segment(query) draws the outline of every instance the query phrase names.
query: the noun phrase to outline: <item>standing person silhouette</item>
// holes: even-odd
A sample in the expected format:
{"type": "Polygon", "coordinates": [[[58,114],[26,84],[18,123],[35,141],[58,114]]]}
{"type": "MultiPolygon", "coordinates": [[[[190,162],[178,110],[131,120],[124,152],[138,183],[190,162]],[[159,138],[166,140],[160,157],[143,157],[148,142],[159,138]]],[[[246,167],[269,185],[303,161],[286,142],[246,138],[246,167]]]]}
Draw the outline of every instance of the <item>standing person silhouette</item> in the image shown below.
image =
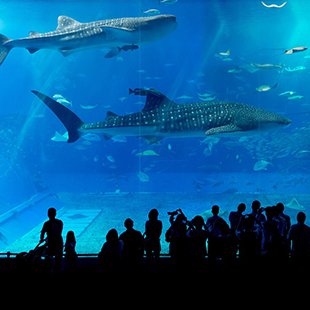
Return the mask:
{"type": "Polygon", "coordinates": [[[161,248],[161,244],[160,239],[162,232],[163,226],[162,221],[158,219],[159,214],[158,210],[154,208],[149,211],[148,215],[148,219],[145,223],[144,242],[146,256],[147,260],[153,260],[154,258],[154,261],[158,262],[160,256],[161,248]]]}
{"type": "Polygon", "coordinates": [[[65,257],[64,255],[65,263],[65,269],[68,271],[72,271],[76,270],[78,259],[78,257],[76,251],[76,241],[75,234],[73,230],[69,230],[66,235],[66,238],[64,246],[65,257]]]}
{"type": "Polygon", "coordinates": [[[54,262],[52,270],[59,271],[61,270],[62,259],[63,255],[63,237],[62,239],[63,224],[62,220],[56,218],[56,210],[53,206],[48,209],[48,220],[44,222],[43,226],[40,233],[40,242],[43,242],[46,236],[47,253],[46,253],[50,263],[54,262]]]}
{"type": "Polygon", "coordinates": [[[134,222],[131,218],[127,218],[124,222],[124,227],[125,225],[126,230],[120,234],[119,239],[123,241],[122,260],[125,271],[140,271],[142,266],[144,250],[144,241],[143,234],[138,230],[134,229],[134,222]]]}

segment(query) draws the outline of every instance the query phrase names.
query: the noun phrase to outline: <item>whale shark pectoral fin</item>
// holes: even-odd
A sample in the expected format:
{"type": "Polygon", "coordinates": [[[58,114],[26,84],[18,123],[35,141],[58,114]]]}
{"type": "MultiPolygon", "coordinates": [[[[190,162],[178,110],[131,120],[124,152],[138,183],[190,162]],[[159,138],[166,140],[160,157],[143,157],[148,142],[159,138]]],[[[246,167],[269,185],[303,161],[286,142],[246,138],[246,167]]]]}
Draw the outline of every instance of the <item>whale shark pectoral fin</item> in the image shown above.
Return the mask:
{"type": "Polygon", "coordinates": [[[232,132],[241,131],[241,129],[237,126],[233,124],[228,124],[230,125],[219,126],[221,127],[216,127],[209,129],[204,133],[207,135],[211,135],[223,133],[228,133],[232,132]]]}
{"type": "Polygon", "coordinates": [[[27,48],[28,51],[32,54],[38,51],[40,49],[36,48],[27,48]]]}
{"type": "Polygon", "coordinates": [[[111,48],[107,54],[106,53],[105,58],[110,58],[114,57],[120,53],[120,48],[118,47],[113,47],[115,48],[111,48]]]}
{"type": "Polygon", "coordinates": [[[59,49],[60,53],[64,56],[66,57],[67,56],[73,53],[75,51],[71,49],[59,49]]]}

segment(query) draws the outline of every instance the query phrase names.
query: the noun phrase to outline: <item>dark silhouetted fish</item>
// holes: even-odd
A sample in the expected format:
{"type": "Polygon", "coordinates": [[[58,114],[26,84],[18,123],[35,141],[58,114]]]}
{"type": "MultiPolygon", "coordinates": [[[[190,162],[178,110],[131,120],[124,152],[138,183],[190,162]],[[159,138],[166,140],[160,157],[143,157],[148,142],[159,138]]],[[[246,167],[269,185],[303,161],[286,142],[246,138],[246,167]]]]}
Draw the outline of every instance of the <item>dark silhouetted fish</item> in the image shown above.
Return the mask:
{"type": "Polygon", "coordinates": [[[240,132],[243,134],[248,131],[260,130],[281,125],[288,125],[291,121],[287,118],[277,114],[256,107],[238,103],[216,102],[202,102],[183,104],[178,104],[171,100],[163,94],[154,89],[145,89],[137,88],[128,92],[137,95],[146,96],[146,101],[143,109],[139,112],[123,115],[118,115],[112,112],[107,112],[106,120],[89,123],[85,123],[74,113],[68,108],[49,97],[35,90],[31,91],[36,95],[53,111],[67,129],[69,137],[67,142],[74,142],[82,135],[90,132],[95,133],[101,133],[107,137],[111,137],[116,135],[129,136],[141,136],[145,138],[150,142],[155,142],[165,137],[189,137],[240,132]]]}
{"type": "Polygon", "coordinates": [[[102,20],[84,23],[79,22],[67,16],[58,16],[58,25],[55,31],[43,33],[34,32],[30,32],[28,37],[17,39],[10,39],[3,35],[0,35],[0,65],[4,61],[7,55],[12,48],[19,47],[26,48],[31,54],[41,49],[54,49],[58,50],[65,56],[70,54],[75,51],[92,48],[108,48],[109,50],[105,57],[112,57],[118,54],[121,50],[125,51],[137,49],[139,45],[146,42],[153,41],[172,31],[176,28],[176,16],[167,14],[144,17],[128,17],[102,20]]]}
{"type": "Polygon", "coordinates": [[[89,216],[82,214],[78,213],[73,215],[68,216],[68,218],[75,219],[79,219],[88,217],[89,216]]]}

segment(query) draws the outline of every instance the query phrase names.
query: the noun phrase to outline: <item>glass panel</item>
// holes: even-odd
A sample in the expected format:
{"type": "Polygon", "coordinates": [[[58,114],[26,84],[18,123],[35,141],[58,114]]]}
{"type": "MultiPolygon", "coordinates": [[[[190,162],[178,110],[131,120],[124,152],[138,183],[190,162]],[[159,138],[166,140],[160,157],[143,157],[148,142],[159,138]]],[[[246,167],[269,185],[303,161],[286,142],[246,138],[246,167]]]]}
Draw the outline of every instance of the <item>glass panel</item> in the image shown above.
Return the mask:
{"type": "Polygon", "coordinates": [[[162,253],[168,253],[168,244],[164,235],[169,226],[169,212],[181,208],[189,220],[199,213],[206,220],[211,214],[212,205],[219,204],[221,215],[227,220],[229,212],[236,209],[240,202],[245,202],[249,213],[253,199],[259,199],[264,207],[283,202],[294,223],[298,211],[308,212],[309,196],[309,62],[310,56],[307,45],[310,1],[289,1],[281,7],[267,7],[263,2],[246,0],[222,1],[211,0],[145,1],[86,1],[2,1],[0,5],[1,60],[0,125],[0,214],[0,252],[28,251],[37,245],[43,223],[47,218],[47,209],[53,205],[57,210],[57,216],[64,221],[63,237],[69,229],[76,232],[78,253],[98,253],[109,229],[116,228],[120,234],[124,229],[124,221],[128,216],[134,220],[134,227],[143,233],[149,210],[156,207],[163,224],[162,253]],[[44,94],[74,113],[76,118],[61,110],[54,111],[44,104],[44,94]],[[159,18],[168,13],[176,18],[159,18]]]}

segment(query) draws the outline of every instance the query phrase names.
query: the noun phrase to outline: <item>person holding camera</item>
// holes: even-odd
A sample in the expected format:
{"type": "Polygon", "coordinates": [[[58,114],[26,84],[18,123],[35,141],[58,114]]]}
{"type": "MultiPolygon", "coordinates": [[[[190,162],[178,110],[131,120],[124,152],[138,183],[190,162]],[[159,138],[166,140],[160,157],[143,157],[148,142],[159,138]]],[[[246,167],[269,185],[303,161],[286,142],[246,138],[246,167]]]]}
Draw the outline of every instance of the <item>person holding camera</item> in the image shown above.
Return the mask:
{"type": "Polygon", "coordinates": [[[170,220],[171,225],[168,229],[165,234],[165,239],[169,244],[169,254],[171,258],[173,263],[177,268],[184,267],[187,260],[188,255],[187,238],[187,230],[188,228],[187,223],[187,219],[181,209],[176,209],[178,210],[172,212],[168,212],[168,215],[170,215],[169,222],[170,220]]]}
{"type": "Polygon", "coordinates": [[[190,259],[191,266],[191,270],[196,271],[203,271],[206,262],[207,250],[207,242],[208,234],[203,217],[201,215],[197,215],[190,221],[187,233],[190,259]]]}

